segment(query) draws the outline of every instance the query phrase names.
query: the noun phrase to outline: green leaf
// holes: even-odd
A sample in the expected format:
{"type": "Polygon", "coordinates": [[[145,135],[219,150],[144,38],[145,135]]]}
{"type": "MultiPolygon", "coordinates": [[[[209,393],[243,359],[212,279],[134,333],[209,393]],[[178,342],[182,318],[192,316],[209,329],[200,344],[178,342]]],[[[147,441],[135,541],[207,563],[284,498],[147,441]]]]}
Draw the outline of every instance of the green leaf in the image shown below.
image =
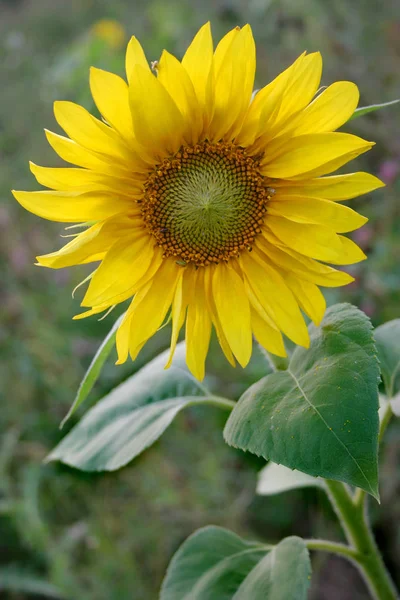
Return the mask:
{"type": "Polygon", "coordinates": [[[293,536],[283,540],[274,548],[256,565],[243,582],[232,599],[234,600],[306,600],[311,577],[311,567],[307,548],[304,541],[300,538],[293,536]]]}
{"type": "Polygon", "coordinates": [[[295,489],[306,487],[324,487],[324,479],[313,477],[302,472],[290,469],[282,465],[278,465],[270,461],[258,474],[257,494],[269,496],[295,489]]]}
{"type": "Polygon", "coordinates": [[[124,316],[122,314],[116,321],[96,353],[79,387],[77,394],[73,403],[67,414],[61,423],[60,428],[62,428],[70,417],[88,396],[99,376],[102,368],[105,362],[114,346],[117,330],[124,316]]]}
{"type": "Polygon", "coordinates": [[[309,585],[311,568],[307,549],[303,540],[296,537],[287,538],[275,547],[270,547],[244,540],[228,530],[214,526],[209,526],[197,531],[184,542],[171,561],[161,589],[160,600],[306,600],[309,585]]]}
{"type": "Polygon", "coordinates": [[[357,108],[353,114],[348,121],[349,122],[359,117],[364,116],[364,115],[390,106],[396,104],[400,102],[400,98],[389,102],[362,107],[357,108]]]}
{"type": "MultiPolygon", "coordinates": [[[[46,460],[58,460],[80,469],[88,471],[115,470],[125,465],[158,439],[179,412],[185,407],[197,404],[214,403],[213,399],[199,382],[194,379],[185,366],[185,347],[183,343],[177,346],[173,366],[168,370],[164,370],[169,351],[164,352],[98,402],[57,446],[46,460]]],[[[228,400],[225,408],[232,408],[228,400]]]]}
{"type": "Polygon", "coordinates": [[[380,326],[375,329],[375,337],[378,354],[386,395],[390,398],[400,391],[400,319],[396,319],[388,322],[380,326]]]}
{"type": "Polygon", "coordinates": [[[394,413],[398,416],[400,416],[400,382],[400,318],[386,323],[376,328],[375,335],[379,361],[386,394],[390,401],[394,413]]]}
{"type": "Polygon", "coordinates": [[[274,373],[262,379],[247,390],[236,405],[227,422],[224,433],[227,443],[243,450],[247,450],[268,460],[311,475],[342,481],[361,488],[378,498],[377,456],[378,450],[378,387],[379,369],[370,321],[364,314],[354,307],[347,304],[338,304],[328,310],[320,327],[310,326],[310,349],[296,348],[291,358],[288,370],[274,373]]]}

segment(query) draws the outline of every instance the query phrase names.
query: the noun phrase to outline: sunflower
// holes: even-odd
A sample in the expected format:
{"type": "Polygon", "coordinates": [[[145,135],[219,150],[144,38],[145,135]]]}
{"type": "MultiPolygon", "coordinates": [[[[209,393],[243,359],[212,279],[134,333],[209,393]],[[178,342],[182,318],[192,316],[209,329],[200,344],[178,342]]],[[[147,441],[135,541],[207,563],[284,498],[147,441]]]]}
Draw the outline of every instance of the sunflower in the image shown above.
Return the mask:
{"type": "Polygon", "coordinates": [[[326,307],[319,286],[332,287],[347,285],[353,278],[329,265],[346,265],[362,261],[366,255],[344,233],[360,228],[368,219],[340,203],[382,186],[380,179],[362,172],[324,177],[372,147],[373,143],[350,134],[333,132],[351,118],[360,97],[356,85],[345,80],[320,89],[322,62],[320,53],[303,54],[277,78],[254,94],[255,46],[250,26],[232,29],[214,49],[209,25],[201,28],[180,61],[166,51],[150,67],[139,41],[133,36],[126,51],[127,82],[115,75],[93,67],[90,76],[91,91],[102,121],[72,102],[55,102],[55,116],[68,138],[46,130],[47,140],[60,157],[76,167],[48,168],[30,164],[37,181],[51,191],[14,192],[15,198],[26,209],[47,220],[81,224],[72,240],[58,251],[37,258],[39,265],[54,268],[97,262],[81,305],[87,309],[75,319],[107,311],[130,298],[131,302],[117,332],[118,363],[135,359],[146,341],[161,327],[169,314],[172,322],[170,365],[180,331],[185,324],[187,365],[195,377],[202,380],[213,326],[228,362],[245,366],[251,357],[253,336],[269,352],[285,357],[283,334],[304,348],[310,344],[303,313],[319,325],[326,307]]]}

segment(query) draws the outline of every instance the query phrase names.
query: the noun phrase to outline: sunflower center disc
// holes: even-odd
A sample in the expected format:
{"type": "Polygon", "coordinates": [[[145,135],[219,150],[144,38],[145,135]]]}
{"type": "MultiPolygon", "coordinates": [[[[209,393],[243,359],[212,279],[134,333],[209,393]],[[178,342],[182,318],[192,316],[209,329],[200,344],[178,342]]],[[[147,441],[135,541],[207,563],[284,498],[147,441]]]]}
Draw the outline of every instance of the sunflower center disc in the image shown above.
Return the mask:
{"type": "Polygon", "coordinates": [[[142,203],[142,214],[147,227],[164,251],[164,256],[176,256],[183,264],[192,263],[199,266],[228,260],[252,244],[264,220],[268,191],[257,160],[248,156],[244,149],[232,144],[203,142],[192,147],[183,148],[172,157],[165,159],[150,176],[145,185],[145,193],[142,203]]]}

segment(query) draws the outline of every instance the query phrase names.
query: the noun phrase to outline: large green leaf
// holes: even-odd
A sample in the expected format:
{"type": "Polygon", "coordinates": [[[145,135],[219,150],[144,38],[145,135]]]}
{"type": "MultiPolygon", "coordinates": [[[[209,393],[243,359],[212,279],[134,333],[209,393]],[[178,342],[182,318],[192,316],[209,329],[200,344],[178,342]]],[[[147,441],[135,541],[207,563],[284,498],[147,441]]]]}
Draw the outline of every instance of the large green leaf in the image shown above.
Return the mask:
{"type": "Polygon", "coordinates": [[[375,335],[379,361],[380,361],[381,371],[387,397],[390,399],[393,411],[396,415],[400,416],[400,323],[400,318],[386,323],[376,328],[375,335]]]}
{"type": "Polygon", "coordinates": [[[61,424],[61,429],[66,422],[87,397],[92,389],[98,378],[105,362],[114,346],[117,330],[124,316],[122,314],[116,321],[96,353],[79,387],[76,397],[67,414],[61,424]]]}
{"type": "Polygon", "coordinates": [[[270,461],[258,474],[257,489],[257,494],[269,496],[285,492],[291,490],[306,487],[324,487],[324,479],[313,477],[302,472],[290,469],[282,465],[278,465],[270,461]]]}
{"type": "Polygon", "coordinates": [[[287,538],[273,548],[246,541],[229,531],[215,526],[210,526],[199,530],[187,539],[172,559],[162,586],[160,600],[306,600],[310,577],[310,562],[304,541],[296,537],[287,538]]]}
{"type": "Polygon", "coordinates": [[[341,481],[357,486],[378,497],[377,459],[378,443],[378,388],[379,370],[370,322],[366,316],[354,307],[347,304],[338,304],[328,310],[320,327],[310,326],[310,349],[296,348],[293,354],[287,371],[276,372],[262,379],[247,390],[240,399],[229,417],[224,433],[226,441],[231,445],[308,474],[341,481]]]}
{"type": "Polygon", "coordinates": [[[157,440],[174,418],[183,408],[195,404],[209,403],[210,398],[203,386],[192,377],[185,366],[185,344],[178,344],[173,365],[169,370],[163,370],[168,356],[168,351],[163,353],[116,388],[94,406],[49,455],[48,460],[57,460],[86,471],[115,470],[123,466],[157,440]]]}
{"type": "Polygon", "coordinates": [[[365,115],[372,112],[383,109],[400,102],[400,98],[395,100],[384,103],[372,105],[364,107],[360,107],[355,110],[353,114],[350,118],[348,122],[365,115]]]}

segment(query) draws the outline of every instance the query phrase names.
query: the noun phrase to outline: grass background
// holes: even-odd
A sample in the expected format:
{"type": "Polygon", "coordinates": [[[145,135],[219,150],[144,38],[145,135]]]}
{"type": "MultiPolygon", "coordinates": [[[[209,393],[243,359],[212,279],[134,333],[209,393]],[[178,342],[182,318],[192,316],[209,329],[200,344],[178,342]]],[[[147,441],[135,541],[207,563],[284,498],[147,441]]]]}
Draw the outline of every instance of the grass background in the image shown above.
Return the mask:
{"type": "MultiPolygon", "coordinates": [[[[270,498],[254,497],[256,474],[264,462],[226,447],[221,437],[224,415],[211,408],[183,413],[155,446],[119,473],[90,475],[57,465],[43,465],[41,461],[62,436],[58,426],[68,409],[87,366],[115,317],[72,322],[70,317],[79,311],[79,299],[71,299],[71,289],[86,276],[87,268],[53,271],[33,267],[34,257],[60,247],[62,228],[23,211],[12,198],[9,189],[37,189],[28,167],[28,159],[50,167],[60,164],[45,140],[43,127],[59,132],[52,113],[52,101],[65,98],[93,108],[88,85],[88,67],[92,65],[122,73],[125,41],[134,33],[142,42],[150,60],[156,60],[164,47],[180,57],[200,25],[211,19],[215,40],[232,27],[251,22],[258,51],[257,87],[262,86],[304,51],[322,50],[324,61],[323,85],[346,78],[359,84],[362,105],[387,101],[400,97],[400,4],[389,0],[297,0],[201,0],[190,1],[134,0],[0,0],[0,543],[0,599],[63,598],[74,600],[154,600],[167,564],[175,549],[194,529],[213,522],[245,536],[273,541],[290,534],[341,537],[322,491],[304,490],[270,498]],[[101,19],[117,19],[124,31],[122,44],[99,37],[94,26],[101,19]]],[[[384,178],[388,187],[351,204],[371,220],[354,238],[369,253],[369,261],[351,269],[357,278],[356,283],[328,296],[329,303],[344,299],[356,304],[370,315],[375,325],[400,316],[400,160],[399,109],[394,107],[353,122],[347,129],[377,142],[375,148],[352,167],[370,171],[384,178]]],[[[391,571],[400,576],[399,425],[391,424],[381,456],[382,506],[372,505],[373,525],[391,571]]],[[[367,593],[354,569],[339,559],[315,554],[312,600],[367,598],[367,593]]],[[[117,368],[110,359],[86,407],[167,345],[166,331],[162,331],[146,348],[138,362],[117,368]]],[[[208,366],[224,377],[225,367],[218,351],[213,351],[208,366]]],[[[233,395],[241,393],[241,373],[228,382],[233,395]]]]}

